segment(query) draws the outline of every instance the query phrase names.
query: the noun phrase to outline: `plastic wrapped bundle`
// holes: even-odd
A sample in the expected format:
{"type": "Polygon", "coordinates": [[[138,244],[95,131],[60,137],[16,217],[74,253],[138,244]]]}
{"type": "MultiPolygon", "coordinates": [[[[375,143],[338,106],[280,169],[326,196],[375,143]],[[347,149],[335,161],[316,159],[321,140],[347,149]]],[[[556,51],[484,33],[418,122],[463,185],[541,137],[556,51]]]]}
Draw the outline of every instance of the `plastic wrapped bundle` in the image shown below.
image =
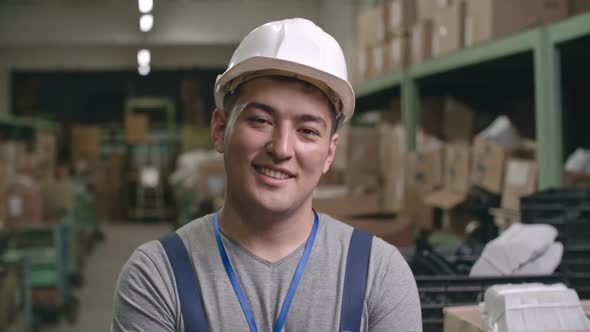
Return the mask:
{"type": "Polygon", "coordinates": [[[532,284],[510,285],[495,285],[486,290],[482,307],[482,317],[489,331],[496,332],[504,331],[509,332],[516,331],[520,332],[571,331],[590,331],[590,322],[583,310],[576,292],[562,284],[546,285],[534,283],[532,284]]]}

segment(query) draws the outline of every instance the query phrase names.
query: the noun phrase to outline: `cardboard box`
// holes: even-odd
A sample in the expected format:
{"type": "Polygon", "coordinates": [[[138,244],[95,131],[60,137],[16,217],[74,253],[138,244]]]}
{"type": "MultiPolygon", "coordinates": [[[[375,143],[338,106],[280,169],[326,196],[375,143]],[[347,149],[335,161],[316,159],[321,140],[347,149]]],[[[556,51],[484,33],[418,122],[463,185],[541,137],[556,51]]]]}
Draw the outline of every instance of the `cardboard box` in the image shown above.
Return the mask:
{"type": "MultiPolygon", "coordinates": [[[[470,147],[465,144],[449,144],[445,146],[444,161],[444,184],[443,189],[427,194],[424,198],[424,203],[429,207],[435,209],[441,209],[441,225],[444,229],[451,230],[460,234],[464,234],[464,227],[467,221],[464,213],[460,210],[461,205],[467,197],[469,186],[470,147]]],[[[431,224],[433,228],[436,220],[432,220],[431,224]]],[[[433,212],[433,217],[437,215],[433,212]]]]}
{"type": "Polygon", "coordinates": [[[435,0],[415,0],[416,2],[416,11],[417,21],[419,22],[432,19],[436,10],[436,5],[435,0]]]}
{"type": "Polygon", "coordinates": [[[382,44],[385,40],[385,18],[384,7],[376,7],[367,10],[358,16],[358,31],[357,29],[358,46],[362,49],[382,44]]]}
{"type": "Polygon", "coordinates": [[[459,331],[464,332],[485,332],[486,330],[484,323],[481,317],[481,312],[478,306],[459,306],[455,307],[447,307],[443,308],[444,319],[443,324],[443,332],[455,332],[459,331]]]}
{"type": "Polygon", "coordinates": [[[402,113],[401,100],[400,96],[392,96],[387,104],[387,109],[382,114],[382,119],[381,117],[382,122],[393,125],[401,125],[402,117],[402,113]]]}
{"type": "Polygon", "coordinates": [[[43,205],[41,189],[37,183],[30,177],[19,176],[13,179],[8,185],[6,197],[6,217],[5,222],[7,226],[13,226],[35,224],[40,224],[43,219],[43,205]]]}
{"type": "Polygon", "coordinates": [[[391,39],[387,41],[386,45],[386,49],[384,53],[386,66],[385,64],[387,72],[395,72],[401,70],[409,65],[410,57],[410,40],[408,36],[398,36],[391,39]]]}
{"type": "Polygon", "coordinates": [[[471,148],[469,145],[462,143],[457,143],[453,144],[448,144],[445,146],[444,169],[444,188],[449,191],[457,193],[468,193],[471,184],[469,176],[471,168],[471,148]]]}
{"type": "Polygon", "coordinates": [[[528,28],[544,24],[553,23],[566,17],[568,13],[568,1],[558,0],[522,0],[517,2],[509,0],[473,0],[467,2],[467,12],[465,20],[465,43],[466,47],[474,45],[519,31],[528,28]]]}
{"type": "Polygon", "coordinates": [[[504,230],[511,226],[512,224],[521,222],[521,217],[518,211],[503,209],[495,209],[493,208],[489,210],[490,214],[494,217],[494,222],[500,231],[504,230]]]}
{"type": "Polygon", "coordinates": [[[368,57],[369,55],[367,50],[363,48],[360,48],[355,50],[353,57],[351,74],[352,78],[352,82],[351,82],[353,86],[357,86],[361,85],[366,82],[369,76],[369,64],[368,57]]]}
{"type": "Polygon", "coordinates": [[[535,161],[513,158],[508,160],[506,168],[506,173],[501,202],[501,208],[516,211],[520,211],[520,198],[523,196],[529,195],[535,192],[537,188],[538,167],[535,161]]]}
{"type": "Polygon", "coordinates": [[[433,18],[433,28],[432,51],[433,57],[436,57],[454,52],[464,47],[465,43],[465,21],[466,7],[464,2],[458,0],[451,3],[449,6],[441,8],[435,14],[433,18]]]}
{"type": "Polygon", "coordinates": [[[73,185],[70,179],[67,178],[59,180],[53,180],[44,181],[41,185],[41,190],[43,198],[43,220],[53,220],[61,218],[68,211],[72,210],[73,185]]]}
{"type": "Polygon", "coordinates": [[[196,194],[198,202],[201,202],[214,199],[220,197],[224,197],[225,192],[226,176],[223,158],[219,160],[213,160],[201,163],[197,170],[197,187],[196,194]]]}
{"type": "Polygon", "coordinates": [[[432,20],[428,19],[417,23],[412,27],[411,34],[411,49],[410,60],[411,64],[419,64],[424,62],[432,58],[432,44],[433,24],[432,20]]]}
{"type": "Polygon", "coordinates": [[[413,246],[415,242],[415,227],[408,218],[399,217],[395,218],[361,217],[363,218],[347,218],[341,221],[351,226],[368,232],[376,236],[397,247],[406,247],[413,246]]]}
{"type": "Polygon", "coordinates": [[[28,169],[29,160],[26,143],[19,141],[5,141],[0,146],[0,159],[4,164],[5,170],[8,177],[11,178],[17,174],[22,173],[28,169]]]}
{"type": "Polygon", "coordinates": [[[7,195],[8,185],[9,180],[6,167],[4,162],[0,161],[0,228],[5,224],[6,212],[7,195]]]}
{"type": "Polygon", "coordinates": [[[379,152],[379,132],[375,128],[365,127],[350,127],[348,137],[349,141],[348,148],[348,172],[356,174],[379,174],[380,161],[379,152]]]}
{"type": "Polygon", "coordinates": [[[126,203],[125,194],[125,169],[126,155],[123,153],[113,153],[97,168],[94,174],[94,187],[96,194],[97,215],[99,220],[104,221],[119,221],[125,219],[125,207],[126,203]]]}
{"type": "Polygon", "coordinates": [[[346,182],[346,173],[345,171],[332,168],[330,168],[327,173],[322,175],[318,184],[318,186],[333,185],[344,185],[346,182]]]}
{"type": "Polygon", "coordinates": [[[590,174],[578,172],[564,171],[562,175],[563,183],[563,187],[584,188],[590,188],[590,174]]]}
{"type": "Polygon", "coordinates": [[[473,109],[455,98],[447,97],[444,102],[443,121],[443,137],[449,142],[465,142],[469,143],[474,135],[474,125],[475,117],[473,109]]]}
{"type": "Polygon", "coordinates": [[[370,79],[382,76],[388,69],[386,62],[386,57],[387,57],[386,53],[387,49],[385,44],[378,44],[380,45],[371,46],[369,49],[369,62],[368,60],[369,68],[369,73],[368,78],[370,79]]]}
{"type": "Polygon", "coordinates": [[[428,187],[412,185],[408,184],[406,179],[404,191],[403,207],[401,213],[402,216],[409,219],[417,227],[424,229],[434,229],[433,219],[434,221],[434,210],[424,202],[424,197],[432,192],[434,190],[428,187]]]}
{"type": "Polygon", "coordinates": [[[403,175],[401,176],[384,176],[382,179],[381,186],[380,204],[381,208],[380,211],[384,213],[396,213],[400,212],[403,208],[404,200],[404,179],[403,175]]]}
{"type": "Polygon", "coordinates": [[[374,194],[379,192],[381,185],[381,181],[380,177],[378,173],[373,174],[371,173],[349,173],[345,175],[346,179],[346,186],[351,195],[357,196],[370,194],[374,194]]]}
{"type": "Polygon", "coordinates": [[[442,126],[443,122],[444,106],[444,99],[439,97],[422,97],[419,101],[419,127],[423,130],[425,134],[431,135],[439,138],[442,137],[443,132],[443,128],[442,126]]]}
{"type": "Polygon", "coordinates": [[[344,124],[337,130],[338,136],[338,141],[336,147],[336,152],[333,161],[330,168],[339,171],[346,171],[348,167],[348,158],[349,130],[349,126],[344,124]]]}
{"type": "Polygon", "coordinates": [[[71,159],[74,165],[77,169],[81,168],[88,169],[88,167],[96,163],[100,156],[100,128],[95,126],[81,126],[77,125],[72,128],[71,143],[71,159]]]}
{"type": "Polygon", "coordinates": [[[385,5],[385,19],[386,33],[389,37],[405,35],[409,32],[412,26],[416,21],[416,0],[390,0],[385,5]]]}
{"type": "Polygon", "coordinates": [[[569,15],[576,15],[590,11],[590,0],[570,0],[569,3],[569,15]]]}
{"type": "Polygon", "coordinates": [[[523,11],[523,13],[532,13],[534,17],[527,19],[533,23],[528,24],[529,26],[543,24],[551,24],[566,18],[570,12],[570,6],[574,4],[566,0],[525,0],[523,11]]]}
{"type": "Polygon", "coordinates": [[[472,147],[473,159],[471,174],[471,182],[476,185],[484,189],[493,193],[500,194],[503,188],[505,166],[507,158],[511,155],[511,150],[484,139],[476,138],[472,147]]]}
{"type": "Polygon", "coordinates": [[[126,114],[125,122],[126,134],[126,139],[127,143],[132,144],[137,144],[146,143],[148,139],[149,127],[149,119],[146,114],[136,113],[126,114]]]}
{"type": "Polygon", "coordinates": [[[313,206],[316,211],[324,213],[341,220],[347,219],[353,216],[372,214],[378,213],[380,209],[379,202],[379,198],[377,194],[367,195],[355,196],[349,195],[338,197],[318,199],[313,199],[313,206]]]}
{"type": "Polygon", "coordinates": [[[407,154],[407,172],[408,178],[406,179],[409,186],[414,186],[422,188],[428,191],[433,191],[442,185],[443,181],[442,167],[443,157],[443,150],[439,148],[429,151],[420,151],[412,152],[407,154]]]}
{"type": "Polygon", "coordinates": [[[38,162],[40,163],[36,166],[50,169],[54,169],[56,165],[57,161],[57,139],[55,135],[51,133],[43,132],[37,133],[34,153],[38,162]]]}
{"type": "Polygon", "coordinates": [[[403,127],[399,125],[394,126],[386,123],[381,123],[377,128],[380,137],[379,144],[380,174],[391,177],[403,177],[404,164],[405,140],[403,127]]]}

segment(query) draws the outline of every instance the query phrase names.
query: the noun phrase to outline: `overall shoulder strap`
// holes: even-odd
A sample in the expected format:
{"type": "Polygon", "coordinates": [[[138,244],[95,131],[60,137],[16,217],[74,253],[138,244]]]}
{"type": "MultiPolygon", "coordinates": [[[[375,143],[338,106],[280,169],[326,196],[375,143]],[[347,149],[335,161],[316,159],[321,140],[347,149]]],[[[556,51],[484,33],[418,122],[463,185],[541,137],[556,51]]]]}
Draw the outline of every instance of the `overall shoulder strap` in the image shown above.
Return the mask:
{"type": "Polygon", "coordinates": [[[364,303],[366,290],[368,269],[373,237],[370,233],[356,229],[354,229],[351,238],[348,252],[345,275],[343,293],[341,312],[340,327],[340,332],[356,332],[360,331],[364,303]]]}
{"type": "Polygon", "coordinates": [[[204,332],[208,331],[208,323],[205,315],[203,302],[197,276],[193,269],[192,262],[184,245],[179,235],[175,231],[159,239],[165,250],[176,280],[176,286],[179,296],[184,326],[186,332],[204,332]]]}

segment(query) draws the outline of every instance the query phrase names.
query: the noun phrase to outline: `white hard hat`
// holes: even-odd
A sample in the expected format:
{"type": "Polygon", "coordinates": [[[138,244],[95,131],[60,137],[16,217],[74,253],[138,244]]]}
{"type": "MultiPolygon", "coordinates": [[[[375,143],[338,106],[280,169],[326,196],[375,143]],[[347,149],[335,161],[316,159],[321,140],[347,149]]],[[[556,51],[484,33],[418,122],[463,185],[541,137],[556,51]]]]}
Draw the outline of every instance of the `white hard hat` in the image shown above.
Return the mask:
{"type": "Polygon", "coordinates": [[[242,83],[255,77],[270,75],[279,75],[295,77],[308,82],[321,89],[335,106],[336,110],[343,115],[343,121],[350,119],[354,110],[355,99],[353,90],[347,79],[347,69],[344,55],[337,41],[312,22],[302,18],[295,18],[279,21],[269,22],[255,29],[245,37],[235,51],[225,72],[217,77],[215,88],[215,100],[217,108],[223,108],[223,100],[226,94],[232,91],[242,83]]]}

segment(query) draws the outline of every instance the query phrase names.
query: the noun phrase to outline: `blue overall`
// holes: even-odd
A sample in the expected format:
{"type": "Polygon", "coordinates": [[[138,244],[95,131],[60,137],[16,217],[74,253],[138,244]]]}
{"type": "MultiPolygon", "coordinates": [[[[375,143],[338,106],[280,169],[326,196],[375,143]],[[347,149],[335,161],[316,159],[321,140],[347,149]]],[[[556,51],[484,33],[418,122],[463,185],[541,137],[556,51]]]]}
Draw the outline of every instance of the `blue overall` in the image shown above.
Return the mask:
{"type": "MultiPolygon", "coordinates": [[[[359,332],[361,327],[361,321],[366,290],[368,268],[373,236],[365,231],[354,229],[351,238],[347,258],[341,310],[340,332],[359,332]]],[[[179,235],[175,232],[162,237],[160,240],[165,250],[176,279],[176,285],[179,296],[184,325],[186,332],[203,332],[208,331],[208,322],[206,317],[198,279],[194,271],[190,257],[179,235]]]]}

